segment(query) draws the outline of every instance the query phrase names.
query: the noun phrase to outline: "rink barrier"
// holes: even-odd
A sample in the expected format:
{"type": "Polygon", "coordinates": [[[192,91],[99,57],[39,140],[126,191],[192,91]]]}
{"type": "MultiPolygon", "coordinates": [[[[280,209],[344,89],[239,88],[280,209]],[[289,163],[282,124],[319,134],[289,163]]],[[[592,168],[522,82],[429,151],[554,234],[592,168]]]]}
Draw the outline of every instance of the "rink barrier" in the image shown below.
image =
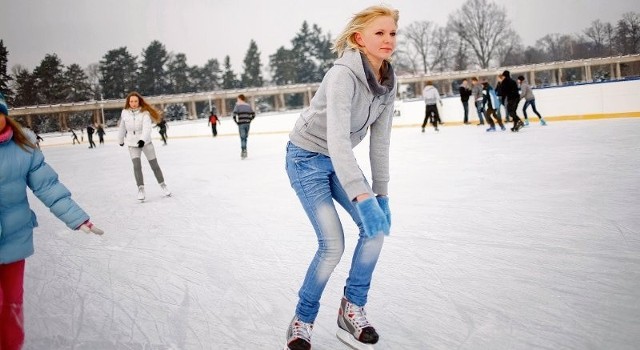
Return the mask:
{"type": "MultiPolygon", "coordinates": [[[[635,118],[640,118],[640,111],[638,112],[631,112],[608,114],[586,114],[576,115],[554,116],[544,116],[544,119],[548,122],[579,121],[606,119],[635,118]]],[[[69,136],[61,136],[47,137],[45,134],[45,142],[41,143],[42,148],[66,146],[73,146],[69,136]]],[[[292,130],[288,129],[281,130],[259,131],[253,131],[249,134],[252,136],[263,135],[278,135],[287,134],[292,130]]],[[[212,138],[210,134],[192,134],[186,135],[170,136],[168,140],[204,138],[212,138]]],[[[392,128],[412,128],[421,126],[421,122],[417,123],[394,124],[392,128]]],[[[455,122],[446,122],[442,127],[465,126],[462,122],[453,121],[455,122]]],[[[238,137],[238,133],[228,132],[223,133],[218,133],[218,137],[238,137]]],[[[162,142],[160,136],[151,138],[156,142],[155,145],[160,146],[162,142]]],[[[105,137],[106,143],[116,144],[115,138],[105,137]]],[[[529,118],[530,122],[537,123],[539,119],[534,115],[529,118]]],[[[80,146],[88,145],[88,141],[84,141],[80,146]]]]}

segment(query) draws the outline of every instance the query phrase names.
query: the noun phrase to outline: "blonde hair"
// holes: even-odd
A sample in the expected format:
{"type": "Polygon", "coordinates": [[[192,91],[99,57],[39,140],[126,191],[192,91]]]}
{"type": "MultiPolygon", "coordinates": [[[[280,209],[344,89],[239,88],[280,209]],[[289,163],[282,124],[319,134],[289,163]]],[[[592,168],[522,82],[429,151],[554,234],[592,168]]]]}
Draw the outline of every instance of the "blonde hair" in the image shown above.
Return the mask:
{"type": "Polygon", "coordinates": [[[365,9],[354,15],[345,28],[335,41],[331,51],[337,53],[339,57],[343,55],[344,51],[349,48],[358,49],[359,47],[355,40],[355,34],[361,31],[375,19],[382,16],[388,16],[393,18],[396,25],[397,26],[399,18],[399,11],[390,7],[383,5],[372,6],[365,9]]]}
{"type": "Polygon", "coordinates": [[[158,111],[152,106],[148,104],[138,92],[134,91],[127,95],[124,108],[127,109],[131,108],[129,104],[131,97],[136,96],[139,101],[139,106],[141,110],[146,111],[150,114],[152,121],[156,124],[162,120],[162,117],[159,111],[158,111]]]}

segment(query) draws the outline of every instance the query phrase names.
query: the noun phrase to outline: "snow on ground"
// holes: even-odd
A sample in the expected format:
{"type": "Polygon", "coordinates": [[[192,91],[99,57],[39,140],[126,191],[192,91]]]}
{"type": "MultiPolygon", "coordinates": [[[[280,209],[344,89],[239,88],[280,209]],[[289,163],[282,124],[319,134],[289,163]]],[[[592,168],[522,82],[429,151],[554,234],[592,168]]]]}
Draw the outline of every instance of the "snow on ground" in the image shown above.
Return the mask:
{"type": "MultiPolygon", "coordinates": [[[[390,190],[393,223],[374,276],[366,311],[382,337],[376,349],[632,349],[640,344],[640,164],[640,118],[551,123],[546,128],[533,124],[516,134],[509,132],[486,133],[478,126],[444,126],[438,134],[429,129],[423,135],[418,128],[394,128],[392,138],[392,179],[390,190]]],[[[142,163],[147,186],[147,202],[138,204],[129,153],[114,142],[114,130],[110,130],[106,144],[90,151],[85,143],[71,147],[69,136],[46,135],[43,153],[95,224],[107,231],[103,237],[70,231],[33,196],[29,196],[41,226],[35,232],[36,254],[27,260],[25,287],[26,349],[280,349],[297,300],[297,292],[316,246],[315,236],[283,170],[286,132],[296,115],[258,117],[249,140],[249,159],[242,161],[234,124],[224,119],[220,138],[211,138],[205,120],[170,124],[168,147],[155,142],[158,158],[173,196],[163,199],[146,160],[142,163]]],[[[344,349],[335,336],[337,310],[356,240],[356,227],[344,215],[347,249],[325,292],[313,336],[314,350],[344,349]]],[[[367,174],[366,143],[355,149],[367,174]]]]}

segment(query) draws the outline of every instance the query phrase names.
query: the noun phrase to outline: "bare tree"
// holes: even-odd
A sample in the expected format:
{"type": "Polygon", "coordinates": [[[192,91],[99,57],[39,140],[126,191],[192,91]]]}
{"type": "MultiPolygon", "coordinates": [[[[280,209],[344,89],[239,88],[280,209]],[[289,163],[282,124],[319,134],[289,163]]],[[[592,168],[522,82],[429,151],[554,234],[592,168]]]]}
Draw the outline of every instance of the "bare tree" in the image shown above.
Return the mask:
{"type": "Polygon", "coordinates": [[[412,23],[402,31],[403,40],[400,46],[404,47],[403,54],[404,59],[413,61],[412,66],[416,67],[416,74],[419,71],[427,74],[436,69],[441,71],[447,68],[447,64],[451,49],[450,34],[448,31],[429,21],[419,21],[412,23]]]}
{"type": "Polygon", "coordinates": [[[520,36],[513,30],[509,29],[506,34],[504,39],[500,46],[499,44],[496,51],[497,61],[499,66],[506,66],[522,64],[524,60],[524,54],[520,36]]]}
{"type": "Polygon", "coordinates": [[[92,93],[92,98],[97,100],[101,99],[101,95],[102,91],[101,90],[100,81],[102,77],[99,64],[97,63],[93,63],[88,65],[85,69],[85,73],[88,79],[92,93]]]}
{"type": "Polygon", "coordinates": [[[434,38],[432,47],[433,47],[431,54],[431,62],[429,67],[431,71],[444,71],[450,68],[449,62],[451,57],[453,56],[451,51],[454,46],[452,44],[450,32],[445,28],[439,27],[435,27],[432,33],[434,38]]]}
{"type": "Polygon", "coordinates": [[[570,36],[557,33],[547,34],[536,42],[536,46],[542,49],[547,57],[547,61],[557,61],[573,59],[574,57],[574,48],[575,42],[570,36]]]}
{"type": "Polygon", "coordinates": [[[607,41],[609,38],[607,34],[612,32],[612,27],[610,23],[603,23],[599,20],[596,20],[591,23],[591,26],[584,30],[585,36],[592,41],[593,48],[593,52],[596,57],[602,56],[605,52],[605,48],[608,44],[607,41]]]}
{"type": "Polygon", "coordinates": [[[622,19],[619,20],[616,27],[616,42],[618,50],[621,54],[632,54],[640,52],[640,14],[633,12],[630,12],[623,14],[622,19]]]}
{"type": "Polygon", "coordinates": [[[479,66],[487,69],[496,57],[498,48],[506,42],[513,32],[510,21],[507,18],[506,11],[503,7],[499,7],[494,3],[487,0],[470,0],[464,4],[461,8],[449,16],[448,26],[450,30],[456,33],[460,40],[468,44],[474,55],[479,66]]]}
{"type": "Polygon", "coordinates": [[[431,43],[431,32],[434,25],[432,22],[426,21],[418,21],[410,24],[402,33],[403,37],[406,41],[406,58],[417,58],[424,73],[428,73],[428,56],[431,43]]]}

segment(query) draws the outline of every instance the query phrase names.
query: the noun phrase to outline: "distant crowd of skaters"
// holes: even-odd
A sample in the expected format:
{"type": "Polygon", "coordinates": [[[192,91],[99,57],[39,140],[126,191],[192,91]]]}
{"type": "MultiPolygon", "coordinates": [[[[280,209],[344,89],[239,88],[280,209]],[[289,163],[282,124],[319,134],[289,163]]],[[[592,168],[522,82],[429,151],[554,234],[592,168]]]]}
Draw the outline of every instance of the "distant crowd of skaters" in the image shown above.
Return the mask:
{"type": "MultiPolygon", "coordinates": [[[[469,124],[469,102],[471,98],[478,116],[478,126],[485,125],[485,119],[489,127],[486,132],[496,132],[496,123],[502,131],[506,130],[501,114],[501,107],[504,106],[506,111],[505,122],[514,122],[511,131],[516,132],[529,124],[527,110],[530,105],[533,111],[538,117],[541,125],[545,126],[546,122],[536,108],[535,97],[531,88],[523,76],[519,76],[515,82],[509,71],[505,70],[502,74],[498,75],[495,88],[485,79],[481,82],[475,77],[471,78],[471,86],[469,86],[467,79],[463,79],[459,92],[464,111],[464,124],[469,124]],[[522,110],[524,117],[524,121],[517,116],[517,108],[521,99],[526,99],[522,110]]],[[[422,93],[425,103],[425,117],[421,128],[424,133],[425,128],[430,121],[436,131],[440,130],[437,125],[442,125],[437,106],[442,104],[438,90],[434,87],[432,82],[428,81],[422,93]]]]}

